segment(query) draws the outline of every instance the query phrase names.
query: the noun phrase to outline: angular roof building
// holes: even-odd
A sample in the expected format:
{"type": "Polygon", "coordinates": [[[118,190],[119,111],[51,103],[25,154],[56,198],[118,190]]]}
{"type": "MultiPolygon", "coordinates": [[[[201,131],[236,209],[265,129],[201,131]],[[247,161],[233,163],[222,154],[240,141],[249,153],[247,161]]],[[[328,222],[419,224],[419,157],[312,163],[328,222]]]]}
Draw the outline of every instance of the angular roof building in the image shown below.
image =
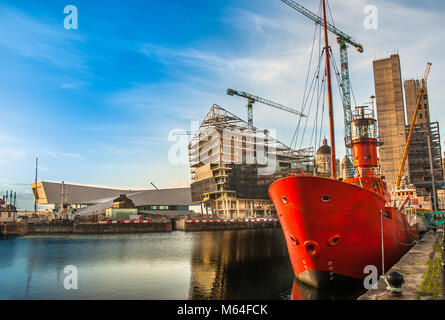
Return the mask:
{"type": "Polygon", "coordinates": [[[83,215],[98,214],[108,208],[113,207],[113,200],[117,198],[121,195],[125,195],[134,202],[135,206],[142,212],[152,214],[181,215],[189,213],[189,206],[192,205],[190,188],[180,188],[140,190],[122,189],[117,189],[82,185],[52,182],[41,181],[31,184],[32,191],[38,205],[48,205],[58,209],[64,202],[70,204],[72,208],[79,209],[78,213],[83,215]]]}
{"type": "Polygon", "coordinates": [[[268,194],[268,188],[273,181],[304,169],[308,172],[313,162],[313,148],[295,150],[274,138],[267,129],[261,130],[251,125],[230,112],[215,104],[210,109],[191,140],[189,147],[189,157],[192,182],[191,184],[192,202],[200,204],[203,213],[229,218],[260,216],[268,216],[276,213],[268,194]]]}

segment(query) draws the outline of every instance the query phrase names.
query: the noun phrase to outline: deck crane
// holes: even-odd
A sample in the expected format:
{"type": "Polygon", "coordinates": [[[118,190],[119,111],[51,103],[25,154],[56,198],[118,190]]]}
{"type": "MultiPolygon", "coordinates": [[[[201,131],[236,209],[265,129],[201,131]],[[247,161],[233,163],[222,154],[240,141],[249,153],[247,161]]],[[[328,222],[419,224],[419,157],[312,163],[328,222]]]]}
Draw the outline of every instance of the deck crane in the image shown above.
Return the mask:
{"type": "Polygon", "coordinates": [[[253,127],[253,105],[256,101],[257,102],[267,105],[292,113],[299,115],[301,117],[305,117],[307,116],[298,111],[280,104],[260,97],[244,92],[239,92],[235,90],[229,88],[228,90],[227,88],[227,95],[233,96],[235,95],[249,99],[248,100],[247,108],[248,122],[249,126],[253,127]]]}
{"type": "MultiPolygon", "coordinates": [[[[349,71],[348,54],[347,52],[348,44],[356,48],[357,52],[363,53],[363,46],[355,41],[348,35],[343,32],[330,23],[327,23],[327,29],[336,35],[340,48],[341,74],[342,80],[343,104],[344,114],[345,136],[345,144],[349,143],[351,136],[351,127],[350,123],[352,115],[351,106],[351,91],[349,71]]],[[[317,24],[324,26],[323,19],[309,10],[292,0],[280,0],[283,2],[312,20],[317,24]]],[[[346,148],[346,155],[352,164],[352,151],[350,148],[346,148]]]]}

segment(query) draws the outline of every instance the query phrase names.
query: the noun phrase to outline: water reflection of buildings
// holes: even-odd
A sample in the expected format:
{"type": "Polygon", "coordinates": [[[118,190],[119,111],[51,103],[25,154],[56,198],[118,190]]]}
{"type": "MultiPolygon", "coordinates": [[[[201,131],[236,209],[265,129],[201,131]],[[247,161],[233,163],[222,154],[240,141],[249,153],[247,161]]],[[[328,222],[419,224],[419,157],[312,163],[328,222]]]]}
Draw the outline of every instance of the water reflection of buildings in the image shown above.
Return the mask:
{"type": "Polygon", "coordinates": [[[264,230],[248,230],[235,232],[231,231],[207,232],[197,233],[193,240],[191,281],[189,299],[246,299],[279,299],[289,292],[293,275],[282,233],[280,229],[266,229],[264,230]]]}

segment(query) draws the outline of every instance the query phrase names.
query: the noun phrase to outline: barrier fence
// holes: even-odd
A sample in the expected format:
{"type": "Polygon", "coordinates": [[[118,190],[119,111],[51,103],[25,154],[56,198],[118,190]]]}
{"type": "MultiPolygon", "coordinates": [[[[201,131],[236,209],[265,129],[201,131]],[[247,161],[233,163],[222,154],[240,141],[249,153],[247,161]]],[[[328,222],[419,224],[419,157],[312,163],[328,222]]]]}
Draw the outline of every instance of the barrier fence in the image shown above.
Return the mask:
{"type": "Polygon", "coordinates": [[[279,220],[275,218],[270,218],[268,219],[210,219],[192,220],[194,219],[188,220],[186,220],[186,223],[209,223],[236,222],[274,222],[279,220]]]}

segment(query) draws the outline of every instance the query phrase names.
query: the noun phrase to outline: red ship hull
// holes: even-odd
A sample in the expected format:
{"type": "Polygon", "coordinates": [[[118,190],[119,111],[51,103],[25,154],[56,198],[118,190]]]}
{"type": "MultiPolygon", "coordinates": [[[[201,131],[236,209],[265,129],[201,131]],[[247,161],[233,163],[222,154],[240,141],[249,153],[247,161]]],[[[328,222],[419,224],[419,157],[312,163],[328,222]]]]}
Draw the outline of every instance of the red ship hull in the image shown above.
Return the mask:
{"type": "Polygon", "coordinates": [[[406,245],[417,239],[417,228],[409,226],[406,217],[394,208],[386,207],[386,202],[383,197],[376,193],[353,184],[326,178],[301,175],[284,178],[274,182],[270,187],[269,194],[277,211],[285,238],[291,262],[295,275],[300,281],[315,287],[325,287],[337,283],[363,280],[370,272],[364,273],[365,267],[371,265],[376,267],[381,275],[382,258],[381,235],[381,211],[384,218],[383,226],[384,258],[386,271],[396,263],[411,247],[406,245]]]}

